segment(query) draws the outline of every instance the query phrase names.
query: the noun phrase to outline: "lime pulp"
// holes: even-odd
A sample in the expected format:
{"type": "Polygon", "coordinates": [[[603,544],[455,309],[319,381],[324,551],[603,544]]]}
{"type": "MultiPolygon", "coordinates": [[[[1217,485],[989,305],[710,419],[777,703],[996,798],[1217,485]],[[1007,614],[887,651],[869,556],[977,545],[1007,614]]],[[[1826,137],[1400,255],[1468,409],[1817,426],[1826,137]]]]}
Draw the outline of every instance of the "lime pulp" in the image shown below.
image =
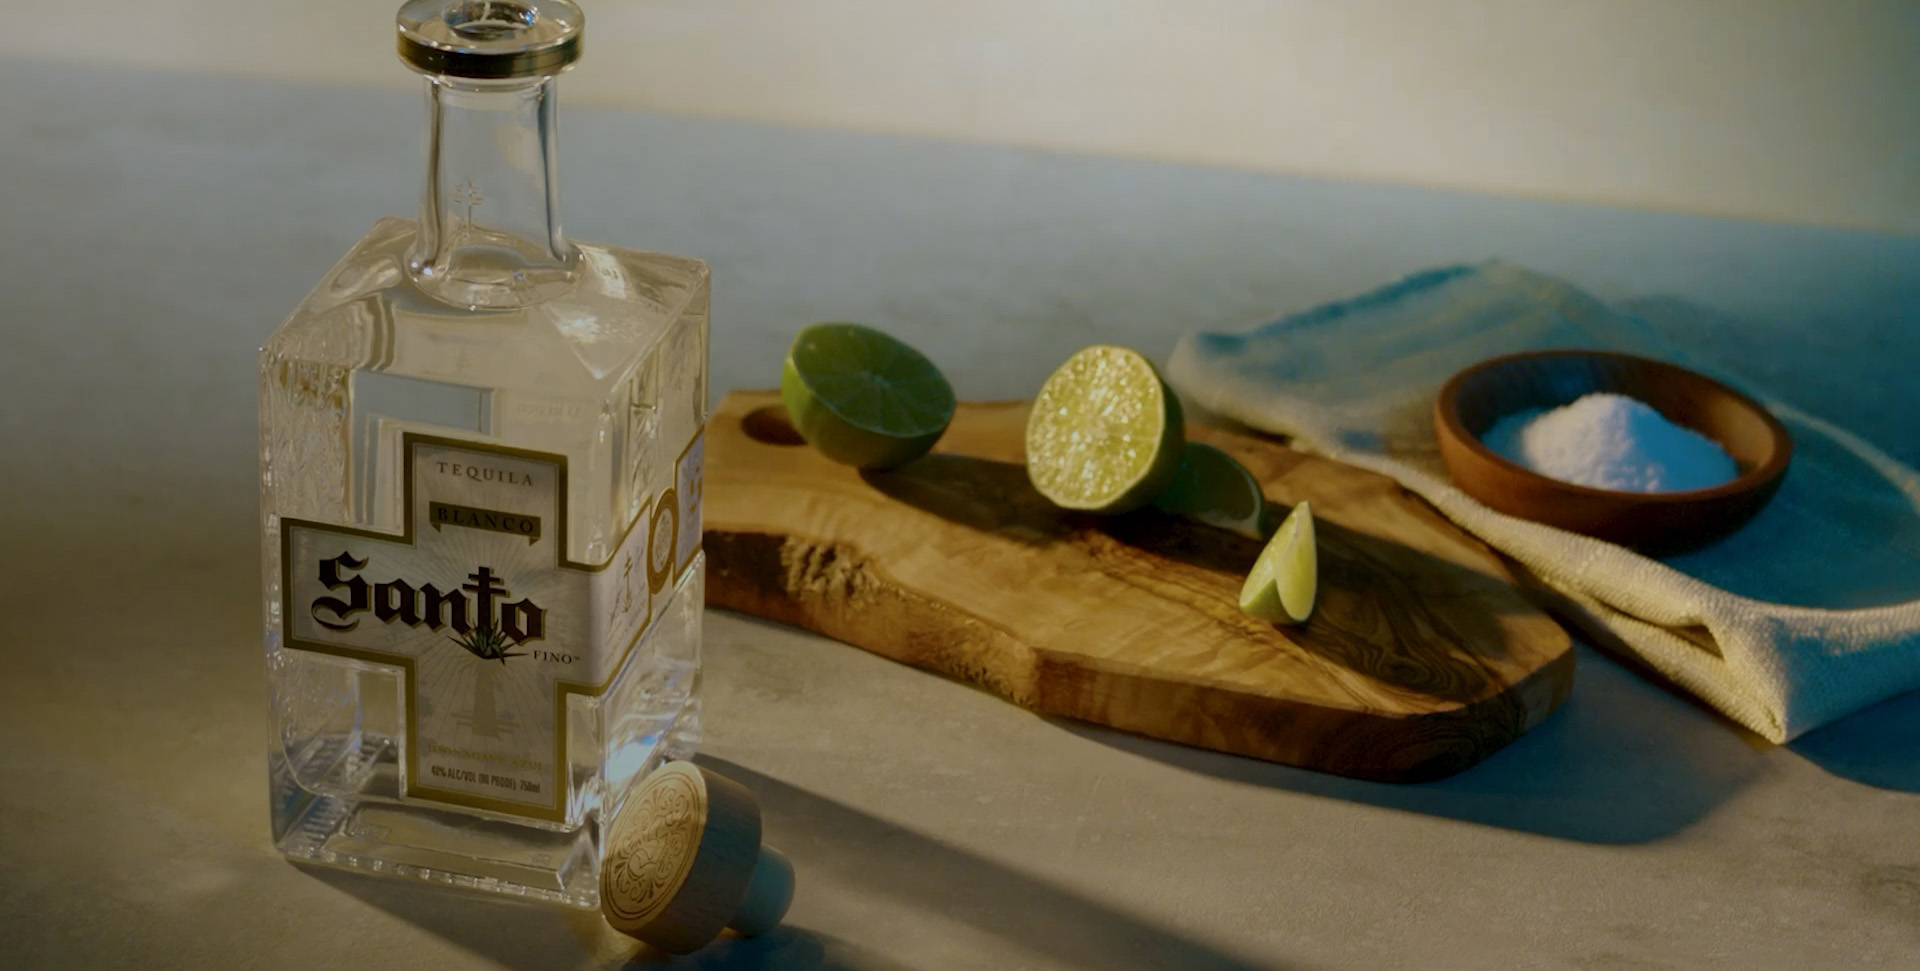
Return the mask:
{"type": "Polygon", "coordinates": [[[1121,513],[1146,506],[1170,485],[1179,468],[1185,428],[1179,401],[1149,361],[1134,350],[1098,344],[1075,353],[1048,378],[1036,396],[1025,431],[1027,470],[1031,482],[1041,494],[1061,508],[1100,513],[1121,513]]]}
{"type": "Polygon", "coordinates": [[[1283,521],[1259,556],[1244,583],[1240,595],[1240,609],[1248,615],[1274,623],[1303,624],[1312,613],[1317,595],[1317,543],[1310,503],[1300,502],[1283,521]]]}

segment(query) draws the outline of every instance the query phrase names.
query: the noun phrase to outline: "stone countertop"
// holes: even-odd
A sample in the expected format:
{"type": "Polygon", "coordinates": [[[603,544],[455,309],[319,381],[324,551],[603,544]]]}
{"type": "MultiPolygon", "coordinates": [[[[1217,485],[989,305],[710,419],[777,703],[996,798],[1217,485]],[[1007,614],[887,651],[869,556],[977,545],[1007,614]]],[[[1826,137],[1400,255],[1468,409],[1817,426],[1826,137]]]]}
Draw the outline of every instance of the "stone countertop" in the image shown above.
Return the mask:
{"type": "MultiPolygon", "coordinates": [[[[1573,696],[1559,714],[1479,766],[1438,784],[1393,786],[1346,780],[1040,718],[974,690],[802,632],[713,611],[706,621],[707,761],[759,793],[769,841],[790,852],[801,884],[787,927],[756,941],[724,941],[676,967],[827,969],[1101,969],[1855,968],[1920,965],[1920,699],[1903,697],[1776,748],[1583,647],[1573,696]]],[[[421,112],[418,100],[387,92],[12,61],[0,66],[0,420],[6,556],[0,558],[0,944],[13,966],[63,968],[648,968],[661,959],[584,914],[297,868],[273,853],[266,836],[265,703],[258,643],[254,349],[318,277],[378,216],[412,211],[421,112]]],[[[1645,314],[1682,345],[1736,361],[1769,390],[1919,463],[1920,240],[736,123],[571,108],[564,114],[565,212],[575,236],[702,256],[714,263],[713,387],[770,387],[792,330],[815,319],[858,319],[903,335],[940,363],[964,398],[1025,397],[1064,356],[1092,341],[1132,344],[1162,359],[1184,329],[1252,324],[1437,263],[1500,256],[1558,275],[1645,314]]]]}

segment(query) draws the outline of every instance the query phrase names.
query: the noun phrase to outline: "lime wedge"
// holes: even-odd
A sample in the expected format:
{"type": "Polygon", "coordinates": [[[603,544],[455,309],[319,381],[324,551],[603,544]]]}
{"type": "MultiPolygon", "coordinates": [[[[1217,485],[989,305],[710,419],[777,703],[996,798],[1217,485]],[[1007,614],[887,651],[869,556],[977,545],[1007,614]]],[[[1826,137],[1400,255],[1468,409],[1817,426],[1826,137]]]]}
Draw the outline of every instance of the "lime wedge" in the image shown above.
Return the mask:
{"type": "Polygon", "coordinates": [[[1299,624],[1305,622],[1313,610],[1317,593],[1317,551],[1313,516],[1309,503],[1302,501],[1283,521],[1257,559],[1244,584],[1240,596],[1240,609],[1250,616],[1276,623],[1299,624]]]}
{"type": "Polygon", "coordinates": [[[879,331],[853,323],[821,323],[800,330],[787,355],[781,377],[781,395],[794,427],[809,444],[834,461],[871,469],[893,468],[917,458],[932,448],[950,423],[956,407],[954,392],[940,371],[918,351],[879,331]]]}
{"type": "Polygon", "coordinates": [[[1143,507],[1166,489],[1179,469],[1185,430],[1179,400],[1144,356],[1126,348],[1098,345],[1076,352],[1047,379],[1036,396],[1025,433],[1028,478],[1042,495],[1062,508],[1101,513],[1120,513],[1143,507]]]}
{"type": "Polygon", "coordinates": [[[1152,504],[1161,510],[1263,540],[1273,529],[1260,484],[1247,469],[1225,452],[1211,445],[1189,441],[1185,446],[1179,469],[1171,485],[1152,504]]]}

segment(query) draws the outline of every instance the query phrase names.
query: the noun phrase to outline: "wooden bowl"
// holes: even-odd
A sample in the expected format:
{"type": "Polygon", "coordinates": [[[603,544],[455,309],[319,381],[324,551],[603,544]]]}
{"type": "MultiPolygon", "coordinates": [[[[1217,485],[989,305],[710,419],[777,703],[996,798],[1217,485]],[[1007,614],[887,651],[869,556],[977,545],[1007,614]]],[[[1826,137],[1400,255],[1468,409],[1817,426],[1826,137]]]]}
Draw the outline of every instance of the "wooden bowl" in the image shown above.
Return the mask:
{"type": "Polygon", "coordinates": [[[1443,460],[1456,483],[1471,496],[1497,511],[1649,552],[1672,552],[1702,545],[1743,524],[1776,492],[1790,459],[1793,444],[1783,425],[1753,399],[1705,376],[1659,361],[1616,353],[1585,351],[1545,351],[1511,355],[1482,362],[1457,373],[1442,387],[1435,404],[1434,421],[1443,460]],[[1594,391],[1628,395],[1651,406],[1672,422],[1707,436],[1728,452],[1739,472],[1737,479],[1716,488],[1681,492],[1635,493],[1594,488],[1548,478],[1500,457],[1480,440],[1501,417],[1530,409],[1558,407],[1594,391]]]}

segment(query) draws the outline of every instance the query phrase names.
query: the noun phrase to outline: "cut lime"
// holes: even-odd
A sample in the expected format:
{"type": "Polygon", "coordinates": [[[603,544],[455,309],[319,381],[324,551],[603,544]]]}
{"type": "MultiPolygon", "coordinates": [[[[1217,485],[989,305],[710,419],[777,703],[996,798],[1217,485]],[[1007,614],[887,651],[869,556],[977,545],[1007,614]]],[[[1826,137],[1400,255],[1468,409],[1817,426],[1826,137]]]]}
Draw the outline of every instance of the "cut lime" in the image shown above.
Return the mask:
{"type": "Polygon", "coordinates": [[[918,351],[879,331],[853,323],[821,323],[804,328],[796,337],[786,358],[781,379],[781,396],[794,427],[809,444],[834,461],[871,469],[893,468],[925,454],[938,440],[954,416],[955,394],[940,371],[918,351]]]}
{"type": "Polygon", "coordinates": [[[1179,469],[1171,485],[1153,503],[1158,509],[1258,539],[1264,539],[1273,529],[1260,484],[1247,469],[1225,452],[1211,445],[1189,441],[1185,446],[1179,469]]]}
{"type": "Polygon", "coordinates": [[[1025,430],[1027,469],[1031,482],[1041,494],[1062,508],[1101,513],[1122,513],[1146,506],[1170,484],[1179,467],[1185,433],[1179,400],[1144,356],[1125,348],[1097,345],[1075,353],[1046,380],[1035,399],[1025,430]]]}
{"type": "Polygon", "coordinates": [[[1313,516],[1309,503],[1302,501],[1283,521],[1256,561],[1240,592],[1240,609],[1246,614],[1269,622],[1295,624],[1304,623],[1313,611],[1317,592],[1317,551],[1313,516]]]}

